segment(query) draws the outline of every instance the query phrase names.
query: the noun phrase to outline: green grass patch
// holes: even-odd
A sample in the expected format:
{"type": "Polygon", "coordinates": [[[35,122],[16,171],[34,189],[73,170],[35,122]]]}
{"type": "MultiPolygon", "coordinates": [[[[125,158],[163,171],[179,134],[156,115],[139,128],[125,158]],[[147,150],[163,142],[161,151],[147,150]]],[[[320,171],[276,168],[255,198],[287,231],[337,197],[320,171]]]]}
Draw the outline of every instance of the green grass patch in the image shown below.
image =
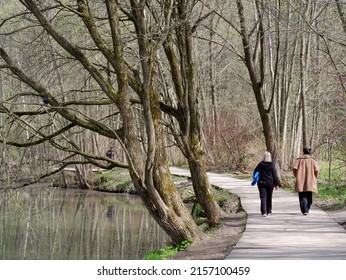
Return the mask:
{"type": "Polygon", "coordinates": [[[173,181],[173,182],[177,183],[176,182],[186,181],[187,179],[185,176],[171,175],[171,177],[173,181]]]}
{"type": "Polygon", "coordinates": [[[319,201],[320,207],[324,210],[334,210],[341,209],[346,207],[346,186],[343,184],[327,184],[322,183],[318,184],[318,194],[316,194],[316,197],[319,201]]]}
{"type": "Polygon", "coordinates": [[[122,169],[118,168],[119,169],[108,170],[110,171],[99,172],[93,175],[93,181],[96,186],[95,190],[104,191],[114,192],[125,193],[135,194],[136,192],[129,174],[127,170],[122,169]]]}
{"type": "Polygon", "coordinates": [[[320,172],[318,178],[321,180],[326,180],[334,182],[346,181],[346,169],[345,164],[343,161],[335,159],[331,163],[330,165],[329,162],[323,161],[319,163],[320,167],[320,172]]]}
{"type": "Polygon", "coordinates": [[[216,201],[217,201],[219,205],[223,205],[227,200],[228,202],[229,197],[233,195],[233,196],[235,195],[231,194],[229,190],[218,188],[214,188],[213,191],[214,196],[216,201]]]}
{"type": "Polygon", "coordinates": [[[174,256],[175,255],[180,251],[182,251],[191,246],[192,242],[192,240],[186,240],[181,243],[177,245],[173,246],[167,246],[159,250],[153,251],[145,255],[144,259],[147,260],[164,260],[174,256]]]}
{"type": "Polygon", "coordinates": [[[340,200],[345,200],[346,198],[346,187],[345,185],[329,184],[319,184],[318,187],[319,192],[318,195],[321,198],[331,199],[340,200]]]}

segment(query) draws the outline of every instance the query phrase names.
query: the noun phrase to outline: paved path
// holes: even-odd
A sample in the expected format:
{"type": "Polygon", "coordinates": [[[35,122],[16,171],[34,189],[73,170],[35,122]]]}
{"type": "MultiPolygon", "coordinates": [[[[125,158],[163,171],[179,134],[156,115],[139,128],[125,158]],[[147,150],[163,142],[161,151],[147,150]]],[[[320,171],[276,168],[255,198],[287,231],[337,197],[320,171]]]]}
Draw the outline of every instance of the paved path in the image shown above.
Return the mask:
{"type": "MultiPolygon", "coordinates": [[[[237,179],[224,175],[208,173],[209,179],[212,184],[229,190],[240,197],[241,203],[248,216],[247,221],[246,229],[240,240],[232,250],[227,259],[240,259],[257,260],[264,259],[287,260],[301,259],[308,260],[346,260],[346,233],[345,229],[329,217],[327,213],[316,207],[312,207],[310,214],[306,216],[302,215],[299,208],[298,198],[296,193],[291,193],[280,189],[274,190],[273,199],[273,214],[264,218],[260,215],[260,202],[257,187],[250,186],[250,181],[237,179]]],[[[177,168],[171,168],[171,174],[190,177],[189,171],[177,168]]]]}

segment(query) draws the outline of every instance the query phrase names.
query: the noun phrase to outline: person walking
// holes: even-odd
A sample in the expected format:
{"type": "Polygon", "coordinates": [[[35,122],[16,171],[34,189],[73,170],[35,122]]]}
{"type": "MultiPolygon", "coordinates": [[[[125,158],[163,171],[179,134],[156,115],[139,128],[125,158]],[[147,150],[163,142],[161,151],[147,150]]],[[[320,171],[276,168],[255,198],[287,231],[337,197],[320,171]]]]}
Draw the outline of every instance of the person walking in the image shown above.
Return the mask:
{"type": "Polygon", "coordinates": [[[296,179],[295,184],[295,190],[298,194],[300,207],[301,212],[306,216],[310,212],[310,208],[312,204],[312,192],[318,193],[317,182],[317,178],[319,171],[319,166],[315,158],[310,155],[311,149],[304,147],[303,150],[303,155],[295,160],[293,164],[293,173],[296,179]]]}
{"type": "Polygon", "coordinates": [[[106,151],[106,156],[111,159],[114,160],[114,149],[112,146],[110,149],[106,151]]]}
{"type": "Polygon", "coordinates": [[[253,173],[254,178],[258,177],[257,182],[261,204],[260,206],[260,210],[263,217],[268,217],[266,216],[272,214],[272,197],[274,188],[276,189],[281,186],[280,182],[278,178],[276,168],[272,162],[271,153],[267,151],[263,155],[262,161],[257,165],[253,173]]]}

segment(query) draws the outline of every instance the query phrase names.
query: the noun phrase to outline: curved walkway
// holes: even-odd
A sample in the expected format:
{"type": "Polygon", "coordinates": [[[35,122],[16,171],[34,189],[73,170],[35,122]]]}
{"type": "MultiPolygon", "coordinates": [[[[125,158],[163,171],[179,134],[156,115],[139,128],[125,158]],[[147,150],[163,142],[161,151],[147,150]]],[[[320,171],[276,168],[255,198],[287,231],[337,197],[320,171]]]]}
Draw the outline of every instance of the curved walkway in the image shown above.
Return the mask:
{"type": "MultiPolygon", "coordinates": [[[[237,179],[224,175],[208,173],[209,179],[211,184],[229,190],[240,197],[241,203],[248,216],[247,221],[246,229],[240,240],[232,250],[230,254],[226,259],[238,259],[257,260],[264,259],[287,260],[301,259],[308,260],[346,260],[346,230],[329,217],[327,213],[318,208],[313,206],[309,215],[305,216],[300,213],[298,198],[296,193],[291,193],[280,189],[274,190],[273,199],[273,214],[264,218],[260,215],[260,202],[257,187],[250,186],[250,181],[237,179]]],[[[170,173],[181,176],[190,177],[190,171],[173,167],[170,173]]]]}

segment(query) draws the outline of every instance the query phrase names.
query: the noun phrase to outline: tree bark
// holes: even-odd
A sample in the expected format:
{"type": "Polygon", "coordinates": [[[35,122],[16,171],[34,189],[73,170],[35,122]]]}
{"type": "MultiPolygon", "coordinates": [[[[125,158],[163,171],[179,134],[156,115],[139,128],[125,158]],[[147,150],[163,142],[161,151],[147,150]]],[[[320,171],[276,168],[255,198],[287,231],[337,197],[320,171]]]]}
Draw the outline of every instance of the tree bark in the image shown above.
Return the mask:
{"type": "MultiPolygon", "coordinates": [[[[251,46],[249,38],[249,34],[247,30],[244,13],[244,8],[241,0],[237,0],[237,4],[238,12],[240,23],[240,31],[242,39],[243,48],[244,52],[244,59],[250,78],[252,87],[255,97],[257,106],[260,116],[262,124],[265,141],[267,150],[272,154],[273,161],[276,161],[277,154],[276,153],[276,145],[272,130],[272,127],[269,115],[269,111],[265,107],[265,103],[262,96],[262,89],[264,81],[264,71],[265,71],[263,62],[264,58],[264,34],[263,29],[262,20],[259,13],[259,34],[258,38],[260,39],[260,60],[258,69],[257,69],[253,59],[253,55],[251,52],[251,46]]],[[[255,2],[259,5],[257,0],[255,2]]]]}
{"type": "Polygon", "coordinates": [[[181,23],[179,27],[176,31],[176,40],[181,60],[179,64],[178,56],[174,51],[172,34],[169,35],[164,43],[164,47],[167,58],[169,62],[177,99],[179,113],[176,115],[179,125],[181,131],[179,135],[181,145],[180,148],[187,159],[189,164],[194,190],[197,200],[204,210],[208,219],[209,224],[213,226],[219,224],[221,215],[221,211],[211,191],[211,186],[206,173],[205,156],[202,146],[202,140],[199,115],[198,112],[198,101],[195,83],[194,64],[192,40],[192,30],[189,16],[191,11],[187,1],[180,1],[177,7],[176,20],[181,23]]]}

